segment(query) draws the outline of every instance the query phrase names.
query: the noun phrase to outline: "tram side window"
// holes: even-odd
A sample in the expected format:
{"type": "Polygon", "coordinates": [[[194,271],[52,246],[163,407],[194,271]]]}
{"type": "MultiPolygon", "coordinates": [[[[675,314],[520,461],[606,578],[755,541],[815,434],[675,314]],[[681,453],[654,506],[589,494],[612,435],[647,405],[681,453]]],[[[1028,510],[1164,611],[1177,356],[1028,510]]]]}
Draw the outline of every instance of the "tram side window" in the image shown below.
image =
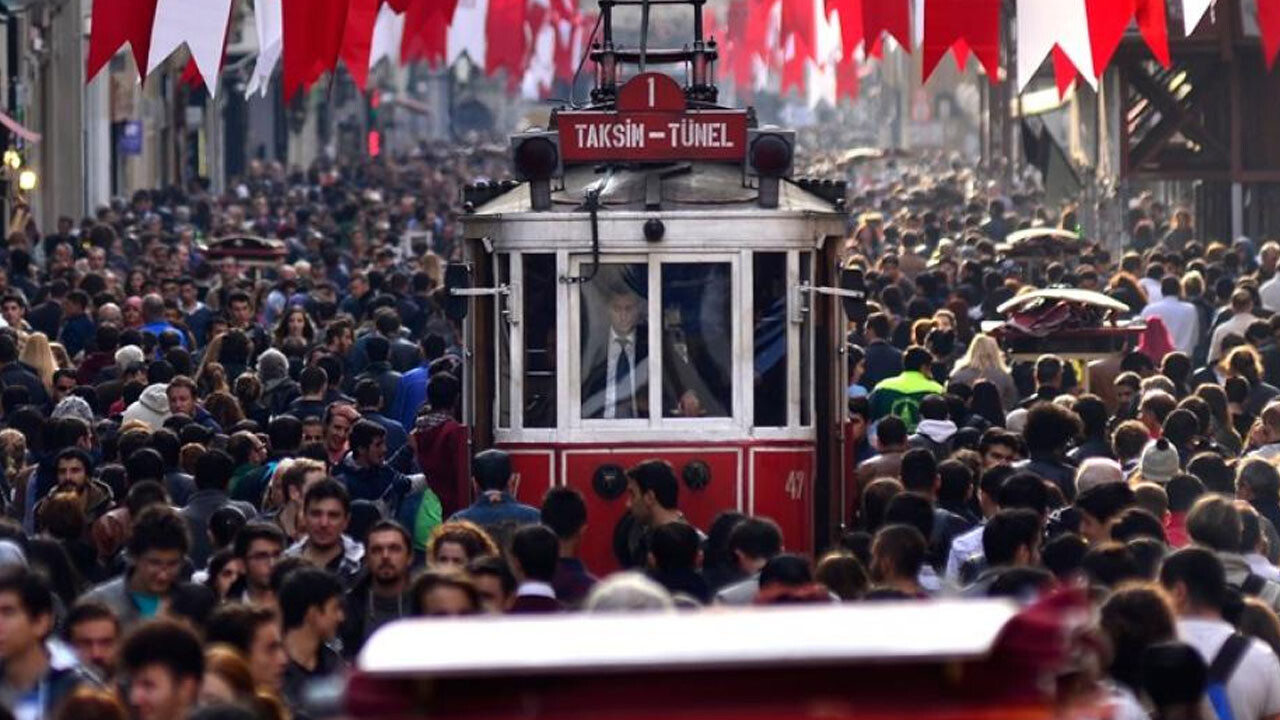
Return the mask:
{"type": "Polygon", "coordinates": [[[526,428],[551,428],[557,425],[556,346],[557,315],[556,308],[556,271],[555,256],[550,254],[524,255],[523,311],[525,339],[524,423],[526,428]]]}
{"type": "Polygon", "coordinates": [[[614,263],[600,265],[595,277],[581,286],[580,370],[581,384],[581,417],[585,419],[643,419],[649,417],[648,386],[649,351],[648,344],[648,269],[644,263],[614,263]]]}
{"type": "Polygon", "coordinates": [[[661,270],[663,363],[663,416],[673,418],[727,417],[732,415],[733,342],[731,265],[727,263],[664,263],[661,270]]]}
{"type": "Polygon", "coordinates": [[[753,324],[754,361],[753,365],[754,425],[758,427],[782,427],[787,425],[788,384],[787,332],[788,328],[786,278],[787,253],[756,253],[754,257],[753,324]]]}
{"type": "MultiPolygon", "coordinates": [[[[498,402],[498,427],[505,428],[511,427],[511,361],[510,328],[499,313],[496,320],[497,348],[498,355],[496,391],[498,402]]],[[[499,284],[507,284],[511,281],[510,271],[511,257],[507,254],[500,254],[497,259],[497,279],[499,284]]]]}

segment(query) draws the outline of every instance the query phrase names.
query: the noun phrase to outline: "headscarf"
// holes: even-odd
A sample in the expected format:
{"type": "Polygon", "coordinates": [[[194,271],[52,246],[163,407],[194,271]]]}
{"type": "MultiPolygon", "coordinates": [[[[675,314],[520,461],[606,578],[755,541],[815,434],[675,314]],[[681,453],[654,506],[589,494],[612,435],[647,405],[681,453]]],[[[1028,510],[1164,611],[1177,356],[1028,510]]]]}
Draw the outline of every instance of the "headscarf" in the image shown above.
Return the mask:
{"type": "Polygon", "coordinates": [[[1167,328],[1161,318],[1154,316],[1147,319],[1146,326],[1139,343],[1138,350],[1150,358],[1158,368],[1165,356],[1176,351],[1167,328]]]}

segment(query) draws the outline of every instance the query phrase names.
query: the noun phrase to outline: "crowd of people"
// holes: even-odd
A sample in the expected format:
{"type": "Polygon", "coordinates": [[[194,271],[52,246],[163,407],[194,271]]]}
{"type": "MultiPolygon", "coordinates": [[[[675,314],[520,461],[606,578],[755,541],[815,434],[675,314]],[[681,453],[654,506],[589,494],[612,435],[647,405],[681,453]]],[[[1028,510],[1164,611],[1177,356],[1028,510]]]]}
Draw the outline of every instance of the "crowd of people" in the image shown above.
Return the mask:
{"type": "Polygon", "coordinates": [[[849,405],[855,441],[848,468],[851,525],[816,559],[790,553],[776,522],[728,510],[698,529],[680,512],[681,484],[672,465],[654,458],[627,469],[628,523],[594,532],[595,543],[612,531],[617,573],[581,562],[588,505],[574,488],[553,487],[535,508],[515,499],[511,458],[502,450],[473,447],[459,414],[464,349],[440,299],[444,260],[457,252],[454,201],[463,180],[502,174],[493,158],[439,149],[410,160],[286,174],[277,166],[254,164],[247,178],[220,197],[200,190],[143,192],[46,233],[31,225],[9,234],[0,261],[0,718],[77,720],[316,717],[372,633],[397,618],[604,611],[698,612],[701,607],[884,601],[922,602],[947,596],[1031,599],[1061,588],[1085,588],[1098,611],[1095,686],[1117,718],[1194,717],[1245,720],[1280,717],[1280,345],[1280,244],[1206,243],[1187,216],[1145,198],[1133,205],[1127,252],[1115,256],[1094,242],[1071,264],[1030,268],[1002,261],[996,248],[1015,229],[1040,224],[1076,228],[1075,215],[974,191],[969,172],[895,172],[893,186],[854,197],[846,263],[864,271],[871,312],[849,329],[849,405]],[[1000,343],[980,330],[1002,302],[1027,289],[1057,285],[1096,289],[1122,301],[1147,327],[1134,347],[1084,367],[1050,354],[1012,365],[1000,343]],[[264,269],[212,254],[205,240],[240,234],[270,236],[286,243],[286,262],[264,269]]]}

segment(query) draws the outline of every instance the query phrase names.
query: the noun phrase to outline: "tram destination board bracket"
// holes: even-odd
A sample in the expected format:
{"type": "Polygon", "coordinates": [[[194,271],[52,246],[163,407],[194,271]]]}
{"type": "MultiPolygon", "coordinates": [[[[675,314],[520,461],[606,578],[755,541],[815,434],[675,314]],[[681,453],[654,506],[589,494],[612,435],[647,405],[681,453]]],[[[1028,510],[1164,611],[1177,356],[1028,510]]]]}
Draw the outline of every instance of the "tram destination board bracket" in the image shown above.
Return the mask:
{"type": "Polygon", "coordinates": [[[614,110],[561,110],[555,118],[563,161],[569,163],[622,162],[664,162],[687,160],[742,162],[746,155],[749,119],[746,110],[689,108],[684,91],[674,79],[659,73],[641,73],[627,81],[620,89],[614,110]]]}

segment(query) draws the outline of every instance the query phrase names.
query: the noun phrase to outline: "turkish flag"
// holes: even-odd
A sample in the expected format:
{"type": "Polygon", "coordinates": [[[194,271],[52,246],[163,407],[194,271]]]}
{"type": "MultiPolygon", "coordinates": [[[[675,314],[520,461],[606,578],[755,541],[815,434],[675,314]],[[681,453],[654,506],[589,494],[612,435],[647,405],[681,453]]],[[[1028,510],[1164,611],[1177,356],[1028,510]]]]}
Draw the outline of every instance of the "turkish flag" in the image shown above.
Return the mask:
{"type": "Polygon", "coordinates": [[[944,55],[959,41],[964,41],[983,66],[991,83],[997,83],[999,78],[999,45],[1001,0],[929,0],[925,5],[925,23],[922,53],[923,74],[926,79],[931,75],[944,55]]]}
{"type": "Polygon", "coordinates": [[[860,83],[859,70],[856,59],[853,53],[847,53],[836,66],[836,98],[847,98],[851,100],[856,100],[860,91],[860,83]]]}
{"type": "Polygon", "coordinates": [[[1139,29],[1146,43],[1156,59],[1164,67],[1168,69],[1171,65],[1171,60],[1168,40],[1167,11],[1165,5],[1165,0],[1136,0],[1136,6],[1135,13],[1139,29]]]}
{"type": "MultiPolygon", "coordinates": [[[[825,9],[829,17],[833,11],[838,14],[841,32],[841,48],[842,58],[852,57],[856,52],[857,46],[864,41],[863,12],[862,8],[863,0],[826,0],[825,9]]],[[[868,0],[873,3],[878,0],[868,0]]]]}
{"type": "Polygon", "coordinates": [[[140,78],[145,76],[155,13],[158,0],[95,0],[92,7],[91,32],[87,57],[86,82],[91,81],[124,44],[129,43],[140,78]]]}
{"type": "Polygon", "coordinates": [[[1259,27],[1264,56],[1268,70],[1272,69],[1276,60],[1277,52],[1280,52],[1280,0],[1257,0],[1257,10],[1259,27]]]}
{"type": "Polygon", "coordinates": [[[342,41],[341,57],[354,83],[361,93],[365,92],[368,79],[373,32],[382,0],[349,0],[350,4],[347,13],[346,24],[342,41]]]}
{"type": "Polygon", "coordinates": [[[336,67],[342,47],[350,0],[283,0],[282,10],[283,26],[283,89],[286,102],[299,90],[303,89],[336,67]]]}
{"type": "Polygon", "coordinates": [[[1135,0],[1085,0],[1095,76],[1101,77],[1114,55],[1135,12],[1135,0]]]}
{"type": "Polygon", "coordinates": [[[409,4],[405,13],[405,22],[401,48],[401,64],[407,64],[417,61],[424,61],[436,66],[443,62],[447,47],[447,29],[456,5],[456,0],[407,0],[409,4]]]}
{"type": "Polygon", "coordinates": [[[784,47],[790,38],[795,37],[795,55],[810,59],[815,58],[816,38],[814,5],[812,0],[781,0],[782,5],[781,20],[781,33],[780,42],[784,47]]]}
{"type": "Polygon", "coordinates": [[[1060,99],[1064,99],[1067,92],[1075,81],[1079,72],[1068,56],[1058,45],[1054,45],[1051,52],[1056,85],[1060,99]]]}
{"type": "Polygon", "coordinates": [[[527,50],[526,30],[527,4],[526,0],[489,0],[485,24],[486,44],[485,70],[487,75],[492,75],[500,68],[506,68],[509,80],[519,78],[524,68],[527,50]]]}
{"type": "Polygon", "coordinates": [[[795,89],[803,93],[805,89],[807,63],[808,59],[797,48],[791,58],[785,61],[782,67],[781,86],[780,93],[785,96],[790,89],[795,89]]]}
{"type": "Polygon", "coordinates": [[[909,51],[912,47],[911,38],[910,0],[865,0],[862,4],[863,28],[865,37],[868,43],[878,43],[882,33],[887,33],[896,39],[901,46],[909,51]]]}

